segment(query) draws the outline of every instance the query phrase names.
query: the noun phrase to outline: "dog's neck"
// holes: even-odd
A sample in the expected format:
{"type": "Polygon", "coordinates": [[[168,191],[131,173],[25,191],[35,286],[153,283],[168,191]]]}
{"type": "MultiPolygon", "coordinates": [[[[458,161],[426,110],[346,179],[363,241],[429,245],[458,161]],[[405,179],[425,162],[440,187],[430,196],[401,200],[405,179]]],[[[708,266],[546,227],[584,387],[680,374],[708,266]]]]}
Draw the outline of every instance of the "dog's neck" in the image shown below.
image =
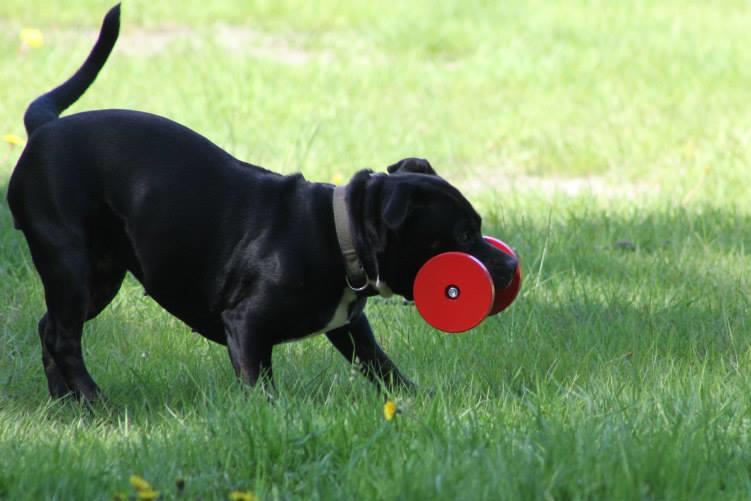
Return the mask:
{"type": "Polygon", "coordinates": [[[353,241],[349,213],[347,208],[346,191],[346,186],[336,186],[334,189],[332,206],[337,239],[345,266],[346,282],[349,288],[357,293],[363,292],[370,288],[374,289],[380,296],[389,297],[394,294],[389,286],[378,277],[374,279],[370,278],[357,254],[353,241]]]}

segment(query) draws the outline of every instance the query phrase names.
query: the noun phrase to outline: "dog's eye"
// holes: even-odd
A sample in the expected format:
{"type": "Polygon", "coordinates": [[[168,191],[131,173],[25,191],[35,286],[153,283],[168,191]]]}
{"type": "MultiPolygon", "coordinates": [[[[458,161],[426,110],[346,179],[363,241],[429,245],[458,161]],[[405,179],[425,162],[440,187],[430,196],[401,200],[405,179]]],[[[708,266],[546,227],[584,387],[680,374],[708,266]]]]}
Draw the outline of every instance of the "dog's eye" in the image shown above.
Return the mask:
{"type": "Polygon", "coordinates": [[[459,238],[458,239],[460,243],[469,243],[472,239],[472,233],[468,231],[464,231],[459,234],[459,238]]]}

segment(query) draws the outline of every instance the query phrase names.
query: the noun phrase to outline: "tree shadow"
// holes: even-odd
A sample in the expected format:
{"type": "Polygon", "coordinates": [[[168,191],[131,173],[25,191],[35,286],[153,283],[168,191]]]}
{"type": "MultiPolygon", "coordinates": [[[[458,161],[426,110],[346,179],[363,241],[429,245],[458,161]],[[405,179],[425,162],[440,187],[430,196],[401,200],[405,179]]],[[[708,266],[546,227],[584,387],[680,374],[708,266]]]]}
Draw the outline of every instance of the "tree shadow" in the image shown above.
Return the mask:
{"type": "MultiPolygon", "coordinates": [[[[751,216],[731,209],[700,207],[693,209],[658,207],[607,210],[574,201],[562,204],[549,218],[526,215],[522,206],[516,213],[502,213],[489,223],[487,232],[500,236],[516,248],[525,267],[522,292],[510,310],[487,320],[473,332],[459,336],[438,336],[419,318],[413,308],[401,306],[401,302],[372,302],[367,309],[379,339],[407,373],[427,388],[475,388],[476,395],[510,388],[521,393],[549,377],[561,384],[580,384],[615,367],[627,378],[661,367],[660,360],[696,366],[709,363],[717,367],[733,362],[751,347],[751,339],[734,334],[747,332],[750,284],[746,249],[751,248],[751,216]]],[[[139,285],[131,279],[113,305],[87,327],[86,340],[90,368],[114,402],[133,402],[134,391],[150,408],[179,408],[199,404],[233,386],[234,380],[224,348],[204,341],[141,295],[139,285]]],[[[0,398],[26,410],[37,408],[47,395],[41,367],[36,322],[43,309],[41,288],[21,233],[14,230],[6,203],[0,203],[0,298],[4,311],[1,317],[0,398]]],[[[324,342],[305,342],[305,348],[277,350],[280,386],[324,402],[336,385],[351,384],[351,367],[324,342]]],[[[0,185],[0,196],[4,200],[8,181],[0,185]]]]}

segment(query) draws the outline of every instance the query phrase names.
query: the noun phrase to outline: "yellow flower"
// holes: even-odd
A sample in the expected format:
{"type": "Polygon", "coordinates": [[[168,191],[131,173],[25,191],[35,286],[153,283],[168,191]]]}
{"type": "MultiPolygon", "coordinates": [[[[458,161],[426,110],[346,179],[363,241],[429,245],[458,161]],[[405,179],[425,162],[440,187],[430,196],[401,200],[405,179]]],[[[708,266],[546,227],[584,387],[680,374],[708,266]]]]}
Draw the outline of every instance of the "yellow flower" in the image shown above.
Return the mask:
{"type": "Polygon", "coordinates": [[[229,499],[232,501],[258,501],[258,497],[250,491],[239,491],[235,490],[237,491],[232,491],[229,495],[229,499]]]}
{"type": "Polygon", "coordinates": [[[388,400],[385,404],[383,410],[384,416],[387,421],[392,421],[394,418],[397,411],[397,406],[392,400],[388,400]]]}
{"type": "Polygon", "coordinates": [[[39,29],[31,28],[23,28],[20,33],[20,38],[23,45],[32,48],[37,48],[41,47],[44,43],[44,37],[42,33],[39,29]]]}
{"type": "Polygon", "coordinates": [[[6,134],[1,137],[3,141],[12,145],[19,145],[19,146],[24,144],[24,140],[21,137],[14,134],[6,134]]]}
{"type": "Polygon", "coordinates": [[[129,479],[130,483],[134,489],[140,492],[143,491],[153,491],[151,484],[143,478],[137,475],[131,475],[129,479]]]}
{"type": "Polygon", "coordinates": [[[137,494],[137,499],[145,501],[153,501],[159,497],[159,492],[151,489],[146,489],[144,490],[139,490],[137,494]]]}
{"type": "Polygon", "coordinates": [[[337,185],[341,184],[345,180],[343,176],[339,173],[335,173],[332,177],[331,181],[332,181],[333,184],[337,185]]]}

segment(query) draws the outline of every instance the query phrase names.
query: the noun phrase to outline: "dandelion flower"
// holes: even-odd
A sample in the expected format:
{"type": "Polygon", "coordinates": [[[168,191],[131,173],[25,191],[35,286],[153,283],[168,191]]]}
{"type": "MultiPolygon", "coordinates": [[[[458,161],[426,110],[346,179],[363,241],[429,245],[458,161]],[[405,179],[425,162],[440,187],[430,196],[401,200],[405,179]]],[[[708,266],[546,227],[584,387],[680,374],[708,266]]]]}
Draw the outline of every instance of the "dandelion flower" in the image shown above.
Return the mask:
{"type": "Polygon", "coordinates": [[[139,490],[137,494],[137,499],[144,501],[153,501],[159,497],[159,492],[152,489],[146,489],[144,490],[139,490]]]}
{"type": "Polygon", "coordinates": [[[24,140],[21,137],[14,134],[6,134],[2,136],[2,141],[3,141],[11,145],[15,145],[19,146],[24,144],[24,140]]]}
{"type": "Polygon", "coordinates": [[[388,400],[385,404],[383,409],[384,417],[387,421],[392,421],[394,418],[397,411],[397,406],[392,400],[388,400]]]}
{"type": "Polygon", "coordinates": [[[341,184],[345,180],[343,176],[339,173],[335,173],[332,177],[331,180],[333,184],[337,185],[341,184]]]}
{"type": "Polygon", "coordinates": [[[229,495],[229,499],[232,501],[258,501],[258,497],[250,491],[241,491],[235,490],[237,491],[232,491],[229,495]]]}
{"type": "Polygon", "coordinates": [[[129,479],[130,483],[136,491],[140,492],[145,491],[153,491],[151,484],[143,478],[137,475],[131,475],[129,479]]]}
{"type": "Polygon", "coordinates": [[[44,38],[43,34],[39,29],[33,28],[23,28],[20,33],[20,39],[23,45],[32,48],[38,48],[44,45],[44,38]]]}

